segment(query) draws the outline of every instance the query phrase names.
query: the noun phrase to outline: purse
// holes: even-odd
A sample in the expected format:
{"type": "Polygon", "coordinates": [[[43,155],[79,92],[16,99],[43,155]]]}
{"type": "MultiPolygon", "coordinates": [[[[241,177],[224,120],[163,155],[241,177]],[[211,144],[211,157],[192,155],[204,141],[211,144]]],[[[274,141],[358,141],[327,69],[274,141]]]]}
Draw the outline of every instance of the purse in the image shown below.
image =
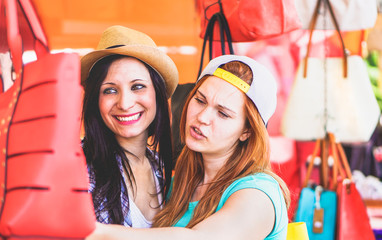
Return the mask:
{"type": "Polygon", "coordinates": [[[375,238],[366,209],[366,207],[354,183],[350,181],[343,181],[339,183],[337,191],[338,197],[338,214],[337,221],[338,229],[337,240],[356,240],[360,239],[369,240],[374,240],[375,238]]]}
{"type": "MultiPolygon", "coordinates": [[[[335,16],[338,22],[340,29],[344,31],[351,31],[372,28],[374,27],[378,14],[377,9],[377,5],[376,0],[324,0],[330,2],[335,16]]],[[[297,12],[302,24],[302,29],[309,29],[313,14],[316,10],[316,5],[319,0],[314,1],[310,0],[295,0],[297,12]]],[[[330,30],[335,30],[335,26],[332,22],[328,21],[326,17],[327,13],[327,8],[322,4],[319,10],[319,14],[315,28],[317,29],[330,30]]]]}
{"type": "MultiPolygon", "coordinates": [[[[84,155],[80,143],[80,113],[81,91],[80,82],[80,62],[77,54],[69,53],[50,54],[47,44],[47,40],[30,0],[5,0],[0,2],[0,22],[6,22],[7,40],[12,57],[15,79],[13,85],[4,92],[0,93],[0,180],[2,188],[0,192],[0,236],[4,239],[83,239],[95,229],[95,218],[91,196],[88,190],[89,183],[84,155]],[[33,47],[38,60],[24,65],[22,61],[23,49],[33,47]]],[[[1,49],[9,48],[2,44],[1,49]]]]}
{"type": "Polygon", "coordinates": [[[343,170],[345,176],[339,182],[337,188],[338,204],[337,227],[337,240],[356,240],[360,239],[369,240],[376,240],[371,226],[366,207],[357,188],[352,180],[352,175],[346,155],[341,145],[337,143],[339,152],[338,161],[339,168],[343,170]]]}
{"type": "Polygon", "coordinates": [[[329,138],[317,139],[310,161],[308,169],[300,196],[294,222],[305,222],[310,240],[335,240],[337,205],[337,199],[336,192],[332,190],[334,189],[329,187],[328,170],[329,172],[328,162],[329,148],[329,138]],[[314,165],[314,162],[317,156],[321,156],[320,173],[320,185],[316,185],[308,186],[308,182],[311,180],[311,176],[314,165]]]}
{"type": "MultiPolygon", "coordinates": [[[[224,15],[226,16],[231,33],[233,42],[244,42],[260,40],[280,35],[300,28],[301,26],[294,4],[294,0],[197,0],[198,9],[201,20],[201,28],[200,37],[204,38],[207,26],[213,15],[221,10],[219,5],[221,4],[223,9],[224,15]]],[[[217,28],[215,31],[215,36],[213,40],[221,40],[220,35],[217,28]]]]}
{"type": "MultiPolygon", "coordinates": [[[[342,58],[331,57],[327,58],[313,58],[309,57],[313,28],[317,19],[318,14],[318,10],[321,4],[328,4],[329,11],[331,9],[330,4],[323,0],[319,0],[316,9],[311,26],[311,30],[306,57],[301,61],[297,71],[295,80],[293,84],[283,116],[281,130],[284,135],[291,138],[302,141],[306,141],[323,138],[325,137],[326,132],[332,132],[340,142],[365,142],[369,140],[379,120],[380,112],[377,101],[374,95],[367,70],[366,65],[361,57],[357,56],[347,56],[340,30],[336,28],[341,41],[343,56],[342,58]]],[[[336,19],[332,11],[330,11],[333,22],[336,23],[336,19]]]]}

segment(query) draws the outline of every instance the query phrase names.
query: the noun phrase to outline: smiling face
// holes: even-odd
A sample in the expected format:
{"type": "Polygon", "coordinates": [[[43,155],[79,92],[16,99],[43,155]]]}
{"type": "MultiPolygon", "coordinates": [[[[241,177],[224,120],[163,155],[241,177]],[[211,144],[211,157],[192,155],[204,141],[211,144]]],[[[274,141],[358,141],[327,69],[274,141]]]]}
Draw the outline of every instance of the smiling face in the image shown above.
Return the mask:
{"type": "Polygon", "coordinates": [[[146,142],[148,134],[148,128],[154,119],[156,114],[156,100],[155,90],[148,70],[142,62],[133,58],[127,57],[116,60],[111,64],[106,77],[102,83],[100,88],[99,99],[99,108],[101,116],[107,127],[114,133],[117,140],[120,144],[124,141],[133,138],[138,138],[146,142]]]}
{"type": "Polygon", "coordinates": [[[215,76],[210,76],[204,81],[190,101],[187,110],[185,133],[185,143],[191,150],[202,153],[203,157],[217,157],[228,156],[232,153],[239,141],[245,141],[248,136],[245,126],[246,119],[244,103],[246,95],[229,83],[215,76]]]}

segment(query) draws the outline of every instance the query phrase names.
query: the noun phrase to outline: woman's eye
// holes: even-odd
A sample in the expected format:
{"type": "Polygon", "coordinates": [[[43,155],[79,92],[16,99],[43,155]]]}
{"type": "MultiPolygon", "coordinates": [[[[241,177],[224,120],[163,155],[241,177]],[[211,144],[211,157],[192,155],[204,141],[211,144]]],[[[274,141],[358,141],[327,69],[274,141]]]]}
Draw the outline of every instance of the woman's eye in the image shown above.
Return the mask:
{"type": "Polygon", "coordinates": [[[201,99],[197,97],[193,98],[199,103],[201,104],[205,104],[205,102],[201,99]]]}
{"type": "Polygon", "coordinates": [[[116,89],[112,88],[107,88],[103,90],[103,94],[113,94],[117,92],[116,89]]]}
{"type": "Polygon", "coordinates": [[[132,90],[139,90],[145,88],[146,86],[142,84],[134,84],[131,89],[132,90]]]}
{"type": "Polygon", "coordinates": [[[229,118],[230,116],[224,112],[223,111],[219,111],[219,115],[223,118],[229,118]]]}

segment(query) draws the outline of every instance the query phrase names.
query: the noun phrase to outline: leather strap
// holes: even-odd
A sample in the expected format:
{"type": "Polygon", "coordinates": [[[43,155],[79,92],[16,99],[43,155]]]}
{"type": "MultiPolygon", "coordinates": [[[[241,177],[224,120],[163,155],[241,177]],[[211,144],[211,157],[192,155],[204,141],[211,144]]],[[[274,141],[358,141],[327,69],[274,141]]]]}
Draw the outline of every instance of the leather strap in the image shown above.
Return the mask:
{"type": "Polygon", "coordinates": [[[307,73],[308,59],[310,54],[312,38],[314,29],[317,21],[321,5],[322,4],[326,4],[326,5],[329,10],[330,15],[335,27],[341,42],[343,55],[343,74],[344,78],[347,78],[347,55],[345,45],[340,31],[339,26],[337,19],[336,19],[331,5],[329,1],[330,0],[318,0],[317,3],[312,19],[310,23],[310,32],[308,44],[306,57],[304,59],[304,68],[303,75],[305,79],[307,77],[307,73]]]}
{"type": "MultiPolygon", "coordinates": [[[[228,48],[230,54],[234,54],[233,46],[232,43],[232,39],[228,23],[223,11],[221,0],[218,0],[215,4],[219,4],[220,11],[214,14],[208,21],[203,41],[200,64],[198,73],[197,78],[199,77],[202,71],[203,67],[203,63],[206,45],[207,41],[209,42],[209,60],[213,59],[212,58],[213,52],[213,36],[215,28],[216,22],[219,24],[220,40],[221,50],[223,55],[226,55],[225,44],[227,41],[229,50],[228,48]]],[[[206,7],[207,10],[210,6],[206,7]]]]}
{"type": "Polygon", "coordinates": [[[337,143],[337,147],[339,151],[341,162],[344,168],[346,174],[346,178],[350,179],[352,182],[352,175],[348,160],[346,156],[345,152],[341,144],[339,143],[337,143]]]}
{"type": "Polygon", "coordinates": [[[321,141],[322,145],[321,150],[322,148],[321,155],[321,168],[320,181],[322,186],[326,189],[330,188],[329,187],[329,167],[328,163],[329,151],[329,145],[328,136],[326,135],[324,139],[321,141]]]}
{"type": "Polygon", "coordinates": [[[22,39],[19,31],[19,27],[17,13],[17,8],[16,1],[14,0],[5,0],[6,19],[7,25],[7,38],[12,58],[12,60],[17,79],[20,78],[22,69],[22,55],[23,51],[22,46],[22,39]]]}
{"type": "Polygon", "coordinates": [[[31,29],[31,31],[35,39],[35,47],[34,49],[38,58],[49,52],[48,43],[48,41],[36,12],[33,5],[30,0],[18,0],[20,4],[22,12],[23,12],[25,17],[28,22],[31,29]]]}
{"type": "Polygon", "coordinates": [[[320,172],[320,183],[325,189],[329,189],[336,190],[337,186],[339,180],[348,179],[352,180],[352,176],[350,167],[345,153],[341,144],[336,142],[334,134],[328,132],[324,139],[317,139],[315,145],[313,152],[310,158],[308,167],[304,182],[303,183],[303,187],[307,187],[310,178],[313,170],[314,164],[314,160],[317,156],[321,155],[321,162],[319,170],[320,172]],[[329,172],[328,157],[329,155],[333,157],[334,162],[332,168],[332,173],[329,177],[329,172]]]}
{"type": "Polygon", "coordinates": [[[305,178],[305,180],[303,184],[303,187],[307,187],[309,179],[310,179],[314,164],[314,160],[317,156],[320,150],[321,146],[321,139],[317,139],[315,145],[315,147],[313,153],[310,158],[310,161],[305,178]]]}
{"type": "Polygon", "coordinates": [[[46,35],[45,35],[40,22],[30,0],[5,0],[5,4],[7,27],[7,38],[11,53],[12,57],[12,60],[17,77],[20,77],[23,63],[22,64],[23,44],[22,39],[19,28],[18,17],[18,13],[17,8],[19,7],[21,11],[28,23],[32,33],[35,40],[34,49],[38,58],[49,52],[46,35]]]}

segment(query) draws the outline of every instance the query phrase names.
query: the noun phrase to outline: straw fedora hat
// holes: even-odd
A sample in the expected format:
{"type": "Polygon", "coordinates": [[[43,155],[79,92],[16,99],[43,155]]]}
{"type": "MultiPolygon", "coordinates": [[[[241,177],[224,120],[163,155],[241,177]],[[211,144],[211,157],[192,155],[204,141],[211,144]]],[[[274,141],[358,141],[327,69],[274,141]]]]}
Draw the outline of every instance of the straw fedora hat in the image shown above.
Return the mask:
{"type": "Polygon", "coordinates": [[[141,32],[125,27],[116,25],[118,26],[111,26],[104,31],[96,50],[87,54],[81,58],[81,84],[85,86],[89,73],[96,62],[107,56],[116,54],[130,56],[138,59],[146,63],[159,73],[165,83],[167,95],[169,98],[171,96],[177,86],[179,77],[177,67],[170,57],[156,46],[155,42],[147,35],[141,32]]]}

